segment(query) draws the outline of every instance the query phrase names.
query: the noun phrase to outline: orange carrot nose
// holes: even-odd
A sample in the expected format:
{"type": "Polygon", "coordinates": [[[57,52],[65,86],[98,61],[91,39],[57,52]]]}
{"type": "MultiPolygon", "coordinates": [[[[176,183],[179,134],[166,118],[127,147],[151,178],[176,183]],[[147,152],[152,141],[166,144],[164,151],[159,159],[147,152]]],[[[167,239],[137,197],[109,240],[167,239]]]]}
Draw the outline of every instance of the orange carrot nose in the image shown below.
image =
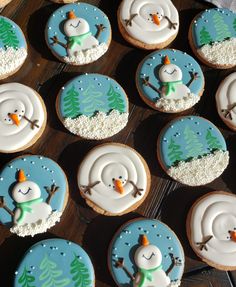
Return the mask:
{"type": "Polygon", "coordinates": [[[152,14],[152,19],[155,24],[159,26],[160,25],[160,21],[158,16],[156,15],[158,14],[152,14]]]}
{"type": "Polygon", "coordinates": [[[114,182],[114,184],[116,191],[120,193],[121,194],[125,193],[124,192],[124,188],[122,182],[118,179],[117,178],[114,182]]]}
{"type": "Polygon", "coordinates": [[[231,240],[235,242],[236,242],[236,231],[232,231],[230,232],[231,238],[231,240]]]}
{"type": "Polygon", "coordinates": [[[14,114],[10,114],[9,116],[12,120],[15,125],[19,126],[20,122],[18,115],[14,114]]]}

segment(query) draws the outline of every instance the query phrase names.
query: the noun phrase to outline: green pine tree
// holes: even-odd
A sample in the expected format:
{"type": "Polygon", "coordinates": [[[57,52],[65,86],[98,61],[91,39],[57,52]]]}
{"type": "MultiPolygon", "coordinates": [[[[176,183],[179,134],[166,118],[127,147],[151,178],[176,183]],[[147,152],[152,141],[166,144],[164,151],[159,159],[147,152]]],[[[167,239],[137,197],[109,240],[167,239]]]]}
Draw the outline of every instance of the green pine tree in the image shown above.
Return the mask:
{"type": "Polygon", "coordinates": [[[173,139],[172,137],[170,143],[168,146],[168,151],[169,149],[168,156],[169,158],[173,165],[174,164],[178,162],[181,161],[183,153],[180,149],[180,145],[177,145],[173,139]]]}
{"type": "Polygon", "coordinates": [[[73,256],[75,256],[73,261],[72,261],[70,265],[71,267],[70,273],[73,275],[72,279],[74,282],[74,287],[91,287],[92,283],[90,276],[89,271],[83,263],[79,261],[77,256],[75,255],[73,256]]]}
{"type": "Polygon", "coordinates": [[[203,146],[199,141],[197,135],[193,132],[195,131],[191,130],[187,125],[184,131],[184,137],[187,145],[186,146],[187,152],[188,150],[187,157],[198,157],[200,154],[201,156],[203,146]]]}
{"type": "Polygon", "coordinates": [[[216,12],[213,16],[213,20],[216,31],[217,32],[216,41],[222,41],[227,38],[229,38],[231,37],[231,33],[230,33],[228,25],[225,23],[223,18],[220,13],[218,13],[216,12]]]}
{"type": "Polygon", "coordinates": [[[17,37],[16,33],[11,24],[8,22],[3,18],[1,18],[0,21],[0,39],[6,47],[12,47],[15,49],[17,49],[19,46],[19,41],[17,37]]]}
{"type": "Polygon", "coordinates": [[[216,136],[215,138],[210,131],[211,130],[208,130],[206,136],[207,143],[209,147],[209,148],[211,151],[214,150],[222,149],[222,146],[216,136]]]}
{"type": "Polygon", "coordinates": [[[45,255],[44,258],[40,264],[40,270],[42,270],[42,272],[39,278],[40,281],[44,281],[42,285],[39,286],[44,287],[60,287],[69,286],[71,280],[67,278],[63,278],[62,275],[63,272],[61,270],[57,269],[57,264],[49,259],[47,255],[45,255]]]}
{"type": "Polygon", "coordinates": [[[80,111],[79,95],[78,90],[77,92],[74,85],[67,91],[66,95],[63,100],[64,104],[64,109],[65,117],[70,118],[75,118],[79,116],[81,114],[80,111]]]}
{"type": "Polygon", "coordinates": [[[208,31],[207,31],[205,26],[203,26],[200,32],[200,41],[201,45],[205,45],[211,43],[212,41],[212,39],[208,31]]]}
{"type": "Polygon", "coordinates": [[[104,111],[105,113],[104,106],[103,93],[99,91],[96,90],[94,86],[90,84],[84,92],[83,94],[83,98],[82,103],[85,105],[84,110],[87,113],[93,113],[99,111],[104,111]]]}
{"type": "Polygon", "coordinates": [[[236,32],[236,18],[235,18],[233,23],[233,27],[236,32]]]}
{"type": "Polygon", "coordinates": [[[124,101],[119,93],[115,91],[113,86],[111,84],[109,90],[107,94],[109,103],[109,107],[112,109],[117,110],[122,113],[123,111],[124,113],[125,106],[124,101]]]}
{"type": "Polygon", "coordinates": [[[36,281],[35,280],[35,277],[31,275],[29,275],[29,273],[26,268],[27,267],[25,267],[23,272],[18,281],[18,282],[21,286],[22,287],[36,287],[32,282],[36,281]],[[30,284],[32,283],[33,285],[30,284]]]}

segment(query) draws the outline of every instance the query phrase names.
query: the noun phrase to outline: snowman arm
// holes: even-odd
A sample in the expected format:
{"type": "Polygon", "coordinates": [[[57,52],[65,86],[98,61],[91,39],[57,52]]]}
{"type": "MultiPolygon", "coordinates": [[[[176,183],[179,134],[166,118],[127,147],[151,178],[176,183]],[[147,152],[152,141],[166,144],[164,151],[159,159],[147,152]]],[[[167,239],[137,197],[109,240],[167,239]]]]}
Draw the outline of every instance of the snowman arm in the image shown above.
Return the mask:
{"type": "Polygon", "coordinates": [[[129,19],[125,19],[124,21],[126,26],[132,26],[132,22],[134,18],[138,15],[136,12],[135,14],[131,14],[130,18],[129,19]]]}
{"type": "Polygon", "coordinates": [[[164,16],[165,18],[166,20],[167,18],[167,22],[168,21],[170,25],[170,29],[174,28],[172,29],[176,30],[177,28],[178,23],[175,22],[175,23],[172,22],[168,16],[164,16]]]}
{"type": "Polygon", "coordinates": [[[98,39],[100,35],[106,28],[103,24],[98,24],[97,26],[96,24],[97,32],[95,36],[96,39],[98,39]]]}
{"type": "Polygon", "coordinates": [[[233,106],[228,109],[222,109],[221,111],[223,114],[225,118],[230,118],[228,119],[232,120],[232,116],[231,111],[236,107],[236,103],[232,105],[233,106]]]}
{"type": "Polygon", "coordinates": [[[160,90],[157,88],[151,83],[150,84],[149,77],[148,76],[144,78],[142,78],[142,84],[145,86],[147,86],[151,88],[156,92],[159,94],[161,94],[161,90],[160,90]]]}
{"type": "Polygon", "coordinates": [[[52,198],[58,190],[60,188],[54,184],[49,188],[50,187],[45,187],[46,190],[49,195],[46,201],[47,205],[48,203],[49,205],[52,198]]]}
{"type": "Polygon", "coordinates": [[[81,189],[82,188],[84,193],[86,194],[87,193],[90,195],[92,195],[91,189],[95,186],[101,182],[99,181],[97,181],[93,183],[86,186],[87,185],[81,185],[81,189]]]}
{"type": "Polygon", "coordinates": [[[115,262],[115,266],[116,268],[120,268],[124,270],[124,271],[133,282],[135,279],[135,278],[127,268],[124,263],[124,258],[121,258],[115,262]]]}
{"type": "Polygon", "coordinates": [[[167,276],[172,270],[173,270],[175,266],[181,266],[182,264],[182,262],[180,258],[178,257],[174,257],[173,253],[169,253],[169,255],[171,259],[171,263],[169,267],[166,271],[167,276]]]}
{"type": "Polygon", "coordinates": [[[14,216],[14,212],[7,207],[5,203],[4,197],[2,196],[0,196],[0,208],[2,208],[6,210],[11,216],[14,216]]]}
{"type": "Polygon", "coordinates": [[[200,250],[200,251],[205,250],[207,251],[208,250],[207,245],[207,243],[214,237],[211,235],[209,236],[208,236],[201,242],[196,242],[196,245],[198,245],[200,250]]]}
{"type": "Polygon", "coordinates": [[[134,194],[132,195],[136,198],[139,194],[140,196],[143,194],[140,192],[144,190],[142,188],[138,188],[134,182],[133,181],[129,181],[129,182],[134,188],[134,194]]]}
{"type": "Polygon", "coordinates": [[[66,44],[63,43],[58,40],[57,36],[53,36],[55,37],[50,38],[53,42],[50,44],[54,46],[54,45],[58,45],[57,44],[62,46],[63,48],[67,49],[68,48],[66,44]]]}
{"type": "Polygon", "coordinates": [[[191,79],[187,85],[189,88],[193,82],[199,78],[199,75],[196,71],[195,73],[191,72],[190,71],[191,79]]]}

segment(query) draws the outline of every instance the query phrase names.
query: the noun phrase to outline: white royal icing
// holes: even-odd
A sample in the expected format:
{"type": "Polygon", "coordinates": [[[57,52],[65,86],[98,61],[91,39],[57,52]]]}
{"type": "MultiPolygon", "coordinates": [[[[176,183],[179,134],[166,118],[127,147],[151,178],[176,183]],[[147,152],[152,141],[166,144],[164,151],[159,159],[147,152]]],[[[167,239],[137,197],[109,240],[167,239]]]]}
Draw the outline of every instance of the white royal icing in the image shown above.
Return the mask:
{"type": "Polygon", "coordinates": [[[12,197],[16,202],[20,203],[28,201],[33,200],[40,197],[41,196],[41,192],[39,186],[34,182],[27,180],[26,181],[17,183],[14,187],[12,191],[12,197]]]}
{"type": "Polygon", "coordinates": [[[0,150],[5,152],[9,152],[17,150],[30,143],[33,139],[38,133],[41,129],[46,117],[42,103],[39,98],[36,92],[32,89],[24,85],[16,83],[8,83],[6,84],[0,85],[0,150]],[[20,121],[19,126],[15,125],[9,116],[8,113],[12,113],[17,114],[20,121]],[[36,127],[32,130],[30,123],[22,116],[26,116],[30,121],[38,120],[37,124],[39,128],[36,127]]]}
{"type": "Polygon", "coordinates": [[[138,268],[142,268],[147,270],[156,268],[157,267],[161,265],[162,260],[162,256],[161,252],[158,247],[157,247],[154,245],[149,245],[145,246],[140,246],[136,251],[134,256],[135,264],[136,264],[138,268]]]}
{"type": "Polygon", "coordinates": [[[78,185],[82,191],[82,186],[87,186],[99,181],[101,182],[91,189],[91,195],[87,193],[83,195],[102,209],[113,214],[118,214],[123,212],[141,200],[145,195],[148,184],[145,167],[139,155],[133,150],[127,146],[123,146],[116,144],[105,144],[93,149],[86,157],[79,168],[78,177],[78,185]],[[124,193],[122,194],[118,193],[113,187],[113,179],[120,179],[123,183],[124,193]],[[132,181],[138,188],[142,189],[141,194],[134,197],[134,193],[135,191],[133,185],[128,181],[132,181]]]}
{"type": "Polygon", "coordinates": [[[170,0],[123,0],[120,10],[120,19],[124,28],[125,28],[129,35],[130,35],[135,39],[147,44],[157,44],[162,43],[166,41],[177,33],[179,24],[179,18],[178,11],[170,0]],[[160,21],[160,25],[156,25],[152,20],[151,14],[157,14],[160,21]],[[125,20],[128,20],[133,14],[138,14],[133,19],[130,26],[125,24],[125,20]],[[164,17],[167,16],[173,23],[177,23],[176,29],[170,28],[170,22],[164,17]]]}
{"type": "Polygon", "coordinates": [[[195,251],[202,257],[216,264],[223,266],[229,266],[236,267],[236,242],[230,239],[230,235],[229,231],[234,231],[236,228],[236,198],[230,195],[218,193],[219,194],[213,193],[205,197],[196,204],[192,210],[190,222],[191,234],[191,241],[195,251]],[[214,236],[209,240],[206,246],[207,250],[203,249],[202,252],[196,243],[205,241],[204,240],[210,236],[214,236]]]}

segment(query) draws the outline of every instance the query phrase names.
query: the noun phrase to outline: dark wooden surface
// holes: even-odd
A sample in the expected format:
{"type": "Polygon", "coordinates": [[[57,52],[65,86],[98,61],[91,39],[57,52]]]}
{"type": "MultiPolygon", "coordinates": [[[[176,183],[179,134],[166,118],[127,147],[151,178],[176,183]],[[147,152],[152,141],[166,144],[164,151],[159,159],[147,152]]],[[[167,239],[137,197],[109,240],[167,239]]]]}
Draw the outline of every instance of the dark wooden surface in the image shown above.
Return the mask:
{"type": "MultiPolygon", "coordinates": [[[[204,264],[195,256],[188,243],[185,230],[185,221],[187,212],[194,200],[209,191],[222,190],[236,192],[236,181],[234,177],[236,164],[236,134],[230,131],[221,121],[216,113],[214,95],[220,81],[233,70],[219,71],[201,65],[205,73],[206,83],[205,91],[200,103],[186,113],[200,115],[210,120],[220,128],[226,138],[231,157],[229,166],[221,178],[204,187],[192,188],[187,187],[170,180],[161,169],[156,158],[156,139],[162,127],[176,115],[161,114],[151,109],[142,102],[138,95],[135,85],[134,76],[138,63],[149,53],[130,46],[122,39],[117,27],[116,13],[120,0],[93,0],[81,1],[99,6],[109,17],[113,31],[113,40],[108,53],[95,63],[82,67],[73,67],[59,62],[47,48],[44,37],[44,29],[49,15],[60,6],[44,0],[13,0],[8,6],[3,9],[2,14],[13,20],[21,27],[25,34],[28,42],[29,54],[25,64],[18,73],[2,83],[16,81],[27,85],[38,91],[46,103],[48,114],[48,121],[46,130],[41,139],[32,147],[20,154],[28,153],[45,155],[57,161],[65,171],[69,179],[70,191],[70,196],[67,207],[60,223],[46,233],[32,238],[20,238],[11,234],[7,228],[0,226],[0,287],[11,287],[16,267],[25,251],[33,244],[40,240],[53,237],[59,237],[71,240],[82,245],[90,255],[94,265],[96,274],[96,287],[115,286],[106,266],[107,247],[114,233],[121,224],[140,215],[160,219],[171,227],[178,235],[184,248],[186,256],[185,272],[181,286],[201,287],[209,286],[220,287],[236,286],[236,272],[228,272],[218,271],[204,264]],[[107,217],[99,215],[86,206],[79,193],[76,182],[76,170],[81,160],[90,148],[106,141],[120,142],[133,147],[144,156],[149,166],[152,176],[151,190],[144,204],[133,213],[120,217],[107,217]],[[129,96],[130,104],[130,117],[128,125],[123,131],[109,140],[96,142],[81,140],[66,131],[57,118],[55,110],[55,99],[60,87],[75,76],[85,72],[97,72],[114,77],[124,88],[129,96]]],[[[180,30],[177,38],[171,47],[185,51],[192,55],[187,38],[188,28],[192,18],[200,11],[211,6],[200,1],[192,0],[172,0],[180,12],[180,30]]],[[[4,155],[0,153],[0,167],[19,154],[4,155]]]]}

